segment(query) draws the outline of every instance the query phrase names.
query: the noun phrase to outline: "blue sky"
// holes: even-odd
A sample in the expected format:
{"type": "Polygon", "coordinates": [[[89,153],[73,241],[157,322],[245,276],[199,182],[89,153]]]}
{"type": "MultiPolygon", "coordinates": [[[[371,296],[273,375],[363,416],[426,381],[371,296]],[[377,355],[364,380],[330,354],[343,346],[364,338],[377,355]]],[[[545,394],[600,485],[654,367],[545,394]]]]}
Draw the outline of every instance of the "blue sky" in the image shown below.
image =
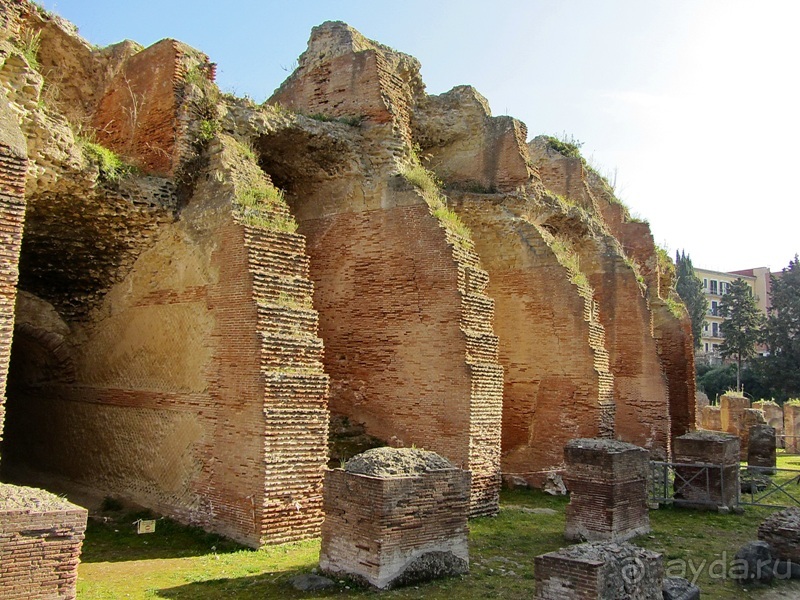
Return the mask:
{"type": "Polygon", "coordinates": [[[94,0],[45,0],[42,5],[75,23],[86,40],[101,46],[128,38],[147,45],[166,37],[179,39],[207,53],[218,66],[218,82],[222,89],[263,101],[285,79],[305,46],[312,27],[326,20],[344,20],[368,37],[419,58],[428,93],[440,93],[460,84],[471,84],[489,100],[494,114],[509,114],[526,122],[530,137],[543,133],[571,136],[583,142],[582,152],[600,171],[616,177],[618,193],[636,216],[649,220],[657,243],[672,251],[686,249],[695,265],[720,271],[765,266],[780,271],[800,249],[800,192],[794,180],[800,168],[800,85],[798,81],[800,2],[793,0],[498,0],[491,3],[473,0],[403,1],[320,0],[221,2],[178,0],[113,2],[94,0]]]}

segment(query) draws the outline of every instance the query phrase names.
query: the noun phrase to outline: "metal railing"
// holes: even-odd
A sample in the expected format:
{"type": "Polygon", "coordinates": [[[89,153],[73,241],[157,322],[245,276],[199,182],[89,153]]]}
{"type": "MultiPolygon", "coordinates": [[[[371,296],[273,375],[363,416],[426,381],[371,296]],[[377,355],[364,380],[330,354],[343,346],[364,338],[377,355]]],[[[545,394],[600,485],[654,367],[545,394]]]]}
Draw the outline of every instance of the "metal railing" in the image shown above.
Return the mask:
{"type": "Polygon", "coordinates": [[[651,503],[680,505],[684,504],[716,507],[720,505],[719,499],[724,497],[725,475],[723,466],[709,463],[680,463],[657,461],[650,461],[651,471],[650,499],[651,503]]]}
{"type": "Polygon", "coordinates": [[[740,468],[740,494],[739,503],[745,505],[790,508],[788,507],[800,507],[800,470],[784,469],[766,467],[744,466],[740,468]]]}

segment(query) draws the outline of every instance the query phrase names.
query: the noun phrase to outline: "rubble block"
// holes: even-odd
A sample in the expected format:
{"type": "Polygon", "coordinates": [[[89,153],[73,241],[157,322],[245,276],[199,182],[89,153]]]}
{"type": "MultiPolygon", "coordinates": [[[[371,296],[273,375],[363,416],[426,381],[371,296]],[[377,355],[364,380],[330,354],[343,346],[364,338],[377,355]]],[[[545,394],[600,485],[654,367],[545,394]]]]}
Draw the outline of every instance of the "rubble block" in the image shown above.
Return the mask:
{"type": "Polygon", "coordinates": [[[566,538],[571,540],[606,541],[622,541],[650,531],[649,516],[647,504],[647,473],[649,466],[649,453],[644,449],[628,443],[605,439],[577,439],[569,442],[565,448],[566,473],[564,481],[570,493],[570,502],[566,510],[566,538]]]}
{"type": "Polygon", "coordinates": [[[775,428],[764,424],[751,426],[749,433],[749,438],[747,460],[748,466],[763,467],[774,469],[776,466],[776,433],[775,428]]]}
{"type": "Polygon", "coordinates": [[[676,501],[682,504],[729,507],[738,505],[740,440],[737,436],[721,432],[698,430],[676,438],[673,451],[676,476],[676,501]],[[705,474],[702,467],[688,466],[699,463],[709,465],[705,474]]]}
{"type": "Polygon", "coordinates": [[[783,447],[784,423],[783,409],[776,402],[763,400],[752,403],[752,408],[763,411],[767,425],[775,428],[776,432],[778,447],[783,447]]]}
{"type": "Polygon", "coordinates": [[[470,473],[452,466],[447,460],[432,452],[403,448],[375,448],[352,458],[343,469],[328,470],[325,477],[324,492],[324,519],[319,567],[327,573],[352,577],[380,589],[386,589],[419,581],[468,572],[468,519],[470,490],[470,473]]]}
{"type": "Polygon", "coordinates": [[[740,438],[740,460],[746,461],[748,457],[748,450],[750,431],[752,426],[766,424],[764,413],[756,409],[744,409],[741,414],[738,434],[740,438]]]}
{"type": "Polygon", "coordinates": [[[765,542],[769,543],[773,551],[773,556],[781,560],[800,563],[800,508],[786,508],[767,517],[758,527],[758,539],[765,542]]]}
{"type": "Polygon", "coordinates": [[[701,424],[703,429],[715,431],[722,431],[720,408],[719,406],[707,406],[702,408],[702,420],[701,424]]]}
{"type": "Polygon", "coordinates": [[[87,510],[44,490],[0,483],[0,595],[4,600],[71,599],[76,598],[77,569],[88,516],[87,510]]]}
{"type": "Polygon", "coordinates": [[[743,411],[750,408],[750,401],[745,397],[726,394],[720,397],[720,407],[721,429],[722,431],[738,435],[741,425],[741,420],[743,411]]]}
{"type": "Polygon", "coordinates": [[[787,453],[796,454],[800,451],[800,405],[788,404],[783,405],[784,419],[784,425],[785,447],[787,453]]]}
{"type": "Polygon", "coordinates": [[[535,557],[536,598],[540,600],[616,600],[621,598],[641,600],[662,600],[662,583],[665,573],[662,555],[627,543],[591,542],[563,548],[557,551],[535,557]]]}

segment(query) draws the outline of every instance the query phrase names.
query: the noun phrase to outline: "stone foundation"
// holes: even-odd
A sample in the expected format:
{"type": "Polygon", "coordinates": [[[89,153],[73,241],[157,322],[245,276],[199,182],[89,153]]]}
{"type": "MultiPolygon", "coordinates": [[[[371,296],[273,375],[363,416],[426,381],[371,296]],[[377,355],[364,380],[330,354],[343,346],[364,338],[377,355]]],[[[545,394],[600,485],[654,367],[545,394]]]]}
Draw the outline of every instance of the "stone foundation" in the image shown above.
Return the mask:
{"type": "Polygon", "coordinates": [[[647,487],[647,476],[649,455],[647,451],[634,445],[612,440],[581,439],[568,442],[564,451],[567,468],[564,481],[572,497],[566,511],[566,539],[596,541],[600,540],[621,541],[650,531],[648,508],[646,503],[647,487]]]}
{"type": "Polygon", "coordinates": [[[676,503],[694,505],[729,507],[738,505],[739,481],[739,437],[729,434],[700,430],[683,435],[675,439],[674,450],[674,462],[688,464],[700,463],[708,465],[705,476],[701,471],[701,467],[685,466],[676,466],[676,486],[675,495],[676,503]]]}
{"type": "Polygon", "coordinates": [[[749,466],[772,468],[776,468],[776,433],[774,428],[768,425],[761,424],[752,426],[749,431],[749,442],[748,447],[747,462],[749,466]]]}
{"type": "MultiPolygon", "coordinates": [[[[468,572],[468,530],[467,523],[470,489],[470,473],[453,467],[406,474],[402,465],[398,468],[371,470],[379,475],[349,472],[341,469],[326,472],[324,487],[324,509],[326,517],[322,528],[321,569],[336,576],[344,575],[361,580],[379,589],[384,589],[441,576],[468,572]]],[[[416,450],[379,448],[357,456],[345,468],[350,469],[351,463],[376,452],[402,456],[397,462],[406,462],[402,454],[422,452],[416,450]]]]}
{"type": "Polygon", "coordinates": [[[585,543],[535,557],[536,598],[540,600],[616,600],[621,598],[643,600],[661,600],[664,568],[662,555],[630,544],[602,543],[585,543]]]}
{"type": "Polygon", "coordinates": [[[4,600],[71,599],[76,598],[77,569],[88,516],[87,510],[43,490],[0,484],[0,595],[4,600]]]}

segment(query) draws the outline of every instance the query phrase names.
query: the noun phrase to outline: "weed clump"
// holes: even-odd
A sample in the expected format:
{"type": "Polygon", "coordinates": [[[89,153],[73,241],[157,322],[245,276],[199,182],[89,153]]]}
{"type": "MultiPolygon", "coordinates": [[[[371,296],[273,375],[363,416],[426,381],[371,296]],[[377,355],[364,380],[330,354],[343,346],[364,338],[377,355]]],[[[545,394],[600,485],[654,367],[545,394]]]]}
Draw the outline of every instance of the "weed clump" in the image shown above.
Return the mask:
{"type": "Polygon", "coordinates": [[[121,157],[113,151],[97,143],[86,140],[78,140],[81,146],[84,154],[89,161],[98,167],[101,179],[110,182],[117,182],[124,176],[134,173],[136,171],[135,166],[125,163],[121,157]]]}

